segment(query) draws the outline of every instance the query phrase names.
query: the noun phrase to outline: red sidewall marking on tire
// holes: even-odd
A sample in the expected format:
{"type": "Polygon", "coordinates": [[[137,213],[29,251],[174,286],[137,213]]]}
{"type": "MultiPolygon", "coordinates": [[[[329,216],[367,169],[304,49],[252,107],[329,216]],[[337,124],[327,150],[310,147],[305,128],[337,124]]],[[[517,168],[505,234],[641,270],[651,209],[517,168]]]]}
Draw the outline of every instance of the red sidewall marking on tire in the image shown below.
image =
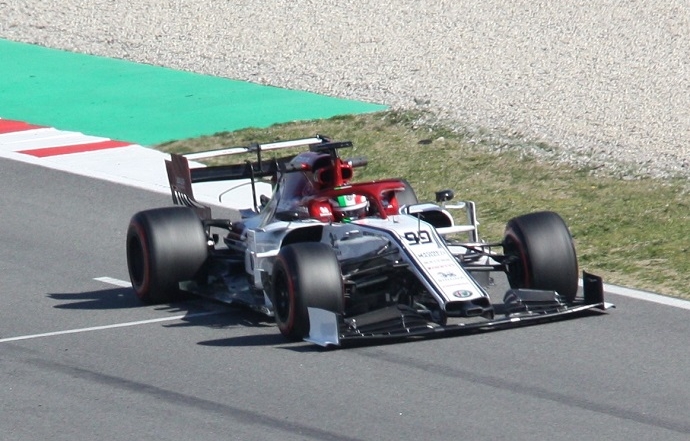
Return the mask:
{"type": "Polygon", "coordinates": [[[510,232],[506,235],[511,237],[513,241],[515,246],[519,249],[520,257],[522,264],[523,274],[525,279],[524,281],[526,286],[524,287],[529,288],[531,284],[531,268],[530,268],[526,252],[523,246],[521,241],[517,240],[517,236],[510,232]]]}
{"type": "Polygon", "coordinates": [[[138,297],[141,298],[140,292],[147,292],[150,286],[150,273],[151,269],[149,263],[149,253],[147,237],[143,229],[139,223],[135,223],[131,226],[136,230],[136,234],[139,238],[142,251],[143,268],[142,275],[142,280],[139,288],[133,286],[138,297]]]}
{"type": "Polygon", "coordinates": [[[282,257],[281,255],[276,258],[281,262],[283,267],[287,282],[289,304],[288,307],[288,314],[286,322],[286,332],[290,334],[293,330],[295,325],[295,314],[296,302],[294,284],[291,274],[287,271],[288,267],[287,263],[282,257]]]}

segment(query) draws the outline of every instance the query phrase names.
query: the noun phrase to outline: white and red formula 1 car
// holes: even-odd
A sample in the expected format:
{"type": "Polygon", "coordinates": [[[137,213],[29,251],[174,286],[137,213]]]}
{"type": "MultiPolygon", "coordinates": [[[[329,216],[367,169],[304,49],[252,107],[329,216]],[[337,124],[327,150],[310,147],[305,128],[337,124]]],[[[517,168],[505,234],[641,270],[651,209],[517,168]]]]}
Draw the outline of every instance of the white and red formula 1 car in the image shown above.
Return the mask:
{"type": "Polygon", "coordinates": [[[408,182],[402,179],[386,179],[367,182],[353,182],[354,169],[367,163],[365,158],[342,159],[339,153],[353,144],[318,137],[193,154],[193,158],[254,152],[257,160],[235,164],[190,169],[186,156],[173,154],[166,165],[175,206],[142,211],[133,216],[127,232],[127,258],[130,277],[137,296],[146,303],[170,302],[179,289],[225,302],[242,304],[274,317],[280,332],[289,339],[310,341],[323,346],[343,346],[355,343],[423,336],[455,335],[533,324],[606,310],[612,305],[604,302],[601,278],[583,272],[583,294],[578,293],[578,263],[570,232],[561,217],[553,212],[534,212],[509,220],[501,243],[485,243],[479,238],[475,204],[470,201],[452,203],[453,193],[449,190],[437,192],[436,203],[420,203],[408,182]],[[192,189],[194,183],[243,180],[252,187],[255,208],[245,211],[240,221],[213,218],[210,207],[196,202],[192,189]],[[486,289],[493,272],[505,273],[509,285],[501,301],[492,301],[486,289]],[[294,156],[265,159],[267,151],[304,145],[305,151],[294,156]],[[256,184],[261,181],[270,181],[273,195],[257,197],[256,184]],[[465,210],[467,222],[456,223],[450,210],[465,210]]]}

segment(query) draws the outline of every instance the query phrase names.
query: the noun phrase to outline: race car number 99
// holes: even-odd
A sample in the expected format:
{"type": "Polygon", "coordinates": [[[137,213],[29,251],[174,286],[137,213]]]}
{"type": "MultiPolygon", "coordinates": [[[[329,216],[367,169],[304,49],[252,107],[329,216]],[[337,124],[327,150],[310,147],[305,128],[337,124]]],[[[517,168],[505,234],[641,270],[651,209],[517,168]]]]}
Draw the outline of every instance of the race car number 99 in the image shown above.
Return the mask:
{"type": "Polygon", "coordinates": [[[404,235],[405,239],[411,244],[424,244],[432,242],[430,234],[426,231],[421,230],[417,232],[406,232],[404,235]]]}

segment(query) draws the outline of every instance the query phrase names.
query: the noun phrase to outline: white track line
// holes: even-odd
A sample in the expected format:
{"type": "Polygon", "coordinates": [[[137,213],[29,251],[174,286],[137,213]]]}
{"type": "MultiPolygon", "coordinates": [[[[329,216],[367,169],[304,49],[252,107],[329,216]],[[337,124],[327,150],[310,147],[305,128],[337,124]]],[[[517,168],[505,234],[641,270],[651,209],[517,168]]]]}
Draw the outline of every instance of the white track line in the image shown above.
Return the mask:
{"type": "Polygon", "coordinates": [[[181,315],[161,318],[130,322],[92,327],[67,330],[45,333],[12,337],[0,339],[0,343],[12,342],[17,341],[72,334],[128,327],[163,322],[194,318],[218,314],[221,312],[216,311],[211,311],[209,312],[181,315]]]}
{"type": "Polygon", "coordinates": [[[129,288],[132,286],[131,283],[126,281],[109,277],[96,277],[98,278],[94,278],[94,280],[102,282],[108,284],[120,287],[129,288]]]}
{"type": "MultiPolygon", "coordinates": [[[[181,315],[123,323],[99,326],[75,329],[51,332],[38,334],[19,336],[0,339],[0,343],[41,338],[70,334],[82,333],[95,331],[128,327],[171,321],[201,317],[221,313],[218,311],[209,311],[209,312],[181,315]]],[[[115,286],[128,288],[131,287],[131,283],[126,281],[105,276],[94,278],[94,280],[115,286]]]]}
{"type": "Polygon", "coordinates": [[[690,310],[690,301],[685,300],[661,295],[644,291],[633,289],[612,285],[604,284],[604,292],[607,293],[650,302],[683,309],[690,310]]]}

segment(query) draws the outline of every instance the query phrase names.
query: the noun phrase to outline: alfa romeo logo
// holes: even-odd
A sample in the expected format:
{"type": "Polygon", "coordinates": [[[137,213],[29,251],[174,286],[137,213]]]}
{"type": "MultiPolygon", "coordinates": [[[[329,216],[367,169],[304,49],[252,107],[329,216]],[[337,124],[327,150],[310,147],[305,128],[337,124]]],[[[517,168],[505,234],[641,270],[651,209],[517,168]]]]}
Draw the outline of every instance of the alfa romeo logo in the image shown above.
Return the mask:
{"type": "Polygon", "coordinates": [[[472,294],[470,291],[464,290],[454,291],[453,296],[454,296],[458,298],[467,298],[472,296],[472,294]]]}

